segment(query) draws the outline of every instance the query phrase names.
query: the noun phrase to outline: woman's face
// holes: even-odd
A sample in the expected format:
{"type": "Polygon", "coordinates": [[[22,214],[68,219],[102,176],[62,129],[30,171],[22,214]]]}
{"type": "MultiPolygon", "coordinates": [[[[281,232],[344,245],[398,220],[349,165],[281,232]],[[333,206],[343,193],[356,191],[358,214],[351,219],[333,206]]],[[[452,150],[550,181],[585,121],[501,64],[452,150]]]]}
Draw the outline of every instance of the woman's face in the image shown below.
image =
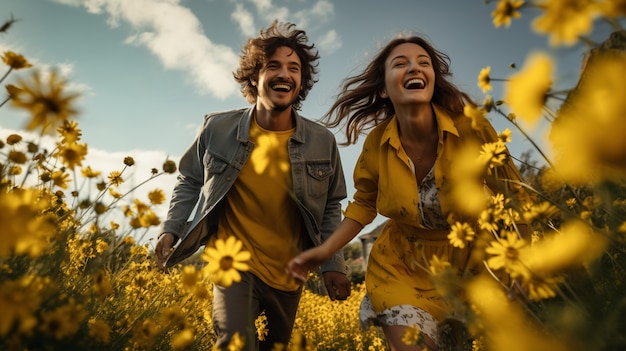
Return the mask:
{"type": "Polygon", "coordinates": [[[401,105],[406,104],[429,104],[433,96],[435,84],[435,74],[430,55],[419,45],[412,43],[404,43],[395,47],[390,53],[385,61],[385,85],[384,90],[379,94],[384,98],[389,98],[396,109],[401,105]]]}

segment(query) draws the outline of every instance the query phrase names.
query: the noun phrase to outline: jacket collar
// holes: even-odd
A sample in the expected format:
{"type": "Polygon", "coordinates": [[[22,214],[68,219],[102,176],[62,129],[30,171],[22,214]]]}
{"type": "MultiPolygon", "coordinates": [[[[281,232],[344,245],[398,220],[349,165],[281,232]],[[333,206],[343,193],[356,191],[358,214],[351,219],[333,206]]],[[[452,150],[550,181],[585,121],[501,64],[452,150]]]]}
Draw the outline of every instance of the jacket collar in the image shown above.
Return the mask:
{"type": "MultiPolygon", "coordinates": [[[[451,116],[441,108],[435,104],[430,104],[433,108],[437,122],[438,133],[440,142],[443,139],[444,133],[449,133],[458,137],[459,133],[451,116]]],[[[400,149],[401,145],[397,119],[397,115],[394,114],[386,126],[380,141],[381,145],[388,142],[391,146],[398,150],[400,149]]]]}
{"type": "MultiPolygon", "coordinates": [[[[243,110],[243,113],[240,119],[238,127],[237,139],[241,142],[249,142],[250,127],[252,122],[256,105],[255,105],[243,110]]],[[[305,130],[306,126],[304,122],[304,118],[302,117],[292,108],[292,116],[295,122],[295,130],[291,138],[301,143],[305,143],[305,130]]]]}

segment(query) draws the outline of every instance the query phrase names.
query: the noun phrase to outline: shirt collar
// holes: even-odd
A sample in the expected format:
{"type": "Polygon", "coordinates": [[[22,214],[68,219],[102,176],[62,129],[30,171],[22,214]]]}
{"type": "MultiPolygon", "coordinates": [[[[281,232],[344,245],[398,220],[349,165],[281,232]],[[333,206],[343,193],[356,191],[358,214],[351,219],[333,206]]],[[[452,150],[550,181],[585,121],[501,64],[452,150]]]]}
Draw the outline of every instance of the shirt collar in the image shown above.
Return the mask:
{"type": "MultiPolygon", "coordinates": [[[[437,122],[439,136],[439,140],[443,140],[444,133],[449,133],[458,137],[459,133],[451,116],[436,104],[431,104],[433,108],[437,122]]],[[[397,115],[394,114],[387,124],[383,133],[381,140],[381,145],[387,142],[396,149],[399,149],[401,145],[397,120],[397,115]]]]}

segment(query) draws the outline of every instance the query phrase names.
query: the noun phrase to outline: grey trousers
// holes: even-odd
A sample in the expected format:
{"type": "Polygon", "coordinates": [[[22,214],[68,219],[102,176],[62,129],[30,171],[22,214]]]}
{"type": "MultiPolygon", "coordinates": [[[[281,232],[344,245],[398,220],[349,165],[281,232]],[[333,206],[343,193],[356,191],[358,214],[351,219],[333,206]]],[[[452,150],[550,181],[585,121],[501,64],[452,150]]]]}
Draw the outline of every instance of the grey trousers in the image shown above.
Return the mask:
{"type": "Polygon", "coordinates": [[[217,336],[216,345],[219,350],[226,350],[234,334],[239,333],[246,341],[246,350],[248,350],[250,339],[254,339],[255,349],[260,351],[271,350],[274,343],[281,343],[287,346],[291,336],[296,314],[302,291],[302,287],[295,291],[282,291],[269,286],[256,276],[248,272],[241,272],[242,280],[225,288],[214,284],[213,293],[214,297],[213,304],[213,326],[217,336]],[[254,321],[265,310],[268,333],[262,342],[258,340],[254,321]]]}

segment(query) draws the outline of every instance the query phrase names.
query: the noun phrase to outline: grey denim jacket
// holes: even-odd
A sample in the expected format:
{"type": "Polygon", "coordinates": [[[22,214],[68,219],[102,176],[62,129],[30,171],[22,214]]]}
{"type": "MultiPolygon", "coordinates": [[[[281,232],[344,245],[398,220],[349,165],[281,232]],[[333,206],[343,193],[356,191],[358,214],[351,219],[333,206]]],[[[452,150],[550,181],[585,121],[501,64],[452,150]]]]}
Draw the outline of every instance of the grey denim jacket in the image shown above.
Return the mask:
{"type": "MultiPolygon", "coordinates": [[[[218,222],[224,206],[226,196],[255,146],[248,138],[254,107],[206,115],[201,129],[195,140],[182,156],[179,165],[179,175],[173,192],[167,217],[163,224],[163,231],[177,235],[180,241],[166,262],[167,267],[173,266],[196,252],[217,230],[218,222]],[[193,212],[193,219],[189,221],[193,212]]],[[[334,135],[325,127],[300,116],[294,111],[295,131],[287,144],[293,180],[293,196],[302,216],[308,237],[304,238],[305,249],[319,245],[332,234],[341,221],[341,202],[346,196],[346,186],[339,153],[334,135]]],[[[331,259],[322,265],[322,272],[328,271],[347,272],[341,249],[331,259]]]]}

